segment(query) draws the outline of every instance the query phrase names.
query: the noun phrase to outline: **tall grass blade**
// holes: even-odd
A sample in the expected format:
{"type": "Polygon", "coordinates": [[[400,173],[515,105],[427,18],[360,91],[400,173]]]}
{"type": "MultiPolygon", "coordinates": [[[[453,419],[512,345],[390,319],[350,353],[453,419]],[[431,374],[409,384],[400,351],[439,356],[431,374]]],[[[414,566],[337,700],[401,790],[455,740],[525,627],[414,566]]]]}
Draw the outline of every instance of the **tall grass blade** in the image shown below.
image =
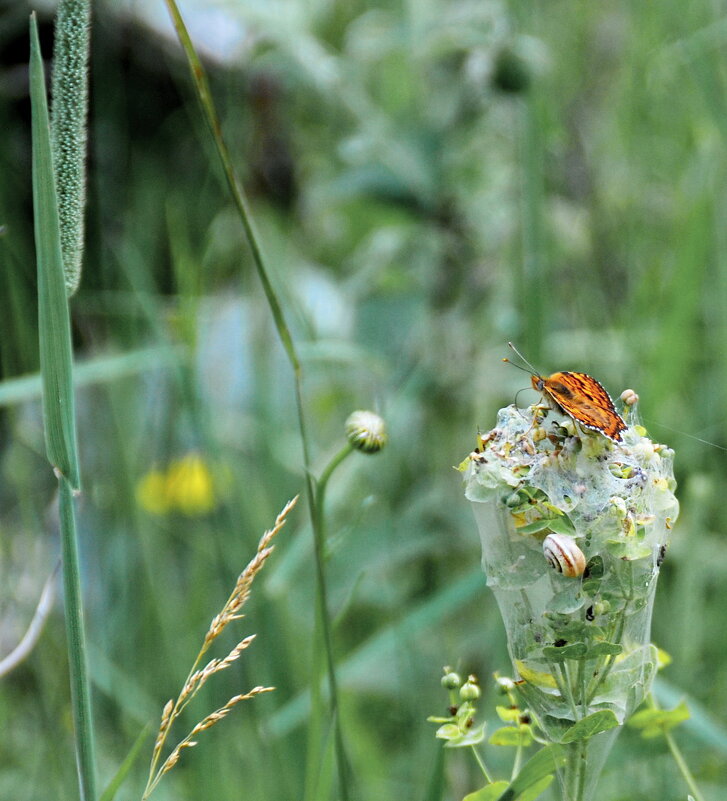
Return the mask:
{"type": "Polygon", "coordinates": [[[151,732],[151,725],[147,724],[140,732],[116,773],[101,795],[98,801],[113,801],[118,791],[140,755],[142,747],[151,732]]]}
{"type": "Polygon", "coordinates": [[[95,754],[81,596],[80,573],[73,497],[79,486],[79,475],[76,440],[72,375],[72,352],[68,303],[65,289],[58,216],[43,65],[41,57],[36,17],[33,13],[31,20],[30,86],[32,118],[33,183],[34,217],[38,272],[38,297],[41,376],[43,388],[43,413],[47,455],[59,478],[60,510],[65,617],[80,794],[82,801],[96,801],[95,754]]]}
{"type": "Polygon", "coordinates": [[[34,219],[37,260],[39,319],[40,360],[43,389],[43,415],[47,456],[54,468],[67,479],[73,489],[79,488],[79,473],[75,432],[71,342],[69,313],[65,287],[58,218],[58,208],[54,178],[44,72],[37,32],[37,24],[33,15],[31,22],[30,88],[32,116],[33,187],[34,219]]]}

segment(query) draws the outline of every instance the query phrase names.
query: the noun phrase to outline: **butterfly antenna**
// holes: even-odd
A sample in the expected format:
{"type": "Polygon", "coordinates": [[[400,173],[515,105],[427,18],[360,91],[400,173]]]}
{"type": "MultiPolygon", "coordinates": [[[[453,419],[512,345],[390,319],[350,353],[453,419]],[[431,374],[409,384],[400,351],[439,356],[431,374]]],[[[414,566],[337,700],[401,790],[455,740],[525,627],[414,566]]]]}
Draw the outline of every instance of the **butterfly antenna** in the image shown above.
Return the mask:
{"type": "Polygon", "coordinates": [[[508,342],[508,345],[514,352],[527,366],[527,368],[513,362],[507,358],[503,358],[503,362],[507,363],[532,375],[538,376],[540,375],[530,363],[517,349],[512,342],[508,342]]]}

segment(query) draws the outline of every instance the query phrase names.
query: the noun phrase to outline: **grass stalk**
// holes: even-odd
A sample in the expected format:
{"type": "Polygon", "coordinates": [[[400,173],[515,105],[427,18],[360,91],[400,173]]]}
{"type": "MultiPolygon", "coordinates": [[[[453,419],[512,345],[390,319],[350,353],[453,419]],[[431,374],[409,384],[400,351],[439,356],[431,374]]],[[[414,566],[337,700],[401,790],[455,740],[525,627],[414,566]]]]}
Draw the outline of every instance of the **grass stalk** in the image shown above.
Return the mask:
{"type": "MultiPolygon", "coordinates": [[[[331,637],[331,619],[328,607],[323,552],[323,536],[320,528],[322,517],[319,513],[311,464],[302,391],[302,370],[291,332],[287,325],[283,311],[271,282],[242,186],[235,172],[229,152],[223,137],[220,122],[215,108],[205,70],[198,56],[178,8],[174,0],[165,0],[178,37],[187,59],[198,100],[215,145],[232,198],[238,212],[277,332],[292,368],[299,429],[302,447],[306,492],[314,538],[316,569],[317,618],[325,651],[339,779],[339,790],[342,801],[347,801],[349,796],[348,764],[344,748],[339,712],[338,693],[331,637]]],[[[320,681],[318,675],[312,675],[312,683],[320,681]]]]}
{"type": "Polygon", "coordinates": [[[73,709],[79,779],[81,790],[81,798],[85,801],[96,800],[95,748],[90,690],[87,665],[87,654],[83,615],[78,546],[77,542],[73,491],[69,483],[64,477],[60,477],[59,484],[63,577],[66,634],[68,645],[71,699],[73,709]]]}
{"type": "Polygon", "coordinates": [[[68,302],[65,285],[57,200],[50,137],[50,130],[43,65],[41,56],[36,17],[32,14],[30,26],[30,77],[32,128],[34,217],[38,281],[38,315],[40,362],[43,393],[43,417],[47,456],[59,482],[64,608],[80,794],[82,801],[96,801],[95,748],[83,616],[78,546],[75,521],[74,496],[80,485],[76,437],[72,369],[73,363],[68,302]]]}

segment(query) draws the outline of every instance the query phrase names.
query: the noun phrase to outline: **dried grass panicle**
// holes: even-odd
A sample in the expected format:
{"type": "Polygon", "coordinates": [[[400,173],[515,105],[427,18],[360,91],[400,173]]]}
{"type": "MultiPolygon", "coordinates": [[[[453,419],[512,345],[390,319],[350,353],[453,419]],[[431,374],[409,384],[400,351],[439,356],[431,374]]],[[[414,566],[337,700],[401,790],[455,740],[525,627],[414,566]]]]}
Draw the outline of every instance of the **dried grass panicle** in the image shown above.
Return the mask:
{"type": "Polygon", "coordinates": [[[253,642],[257,635],[253,634],[247,636],[242,640],[231,650],[227,656],[222,659],[214,658],[203,668],[192,673],[187,680],[179,697],[179,704],[189,699],[202,687],[209,677],[216,673],[226,669],[232,665],[240,656],[243,651],[253,642]]]}
{"type": "Polygon", "coordinates": [[[255,555],[239,576],[234,589],[220,613],[213,618],[205,638],[205,649],[215,639],[219,636],[226,626],[232,621],[240,618],[239,611],[249,598],[252,584],[256,576],[275,547],[269,543],[284,525],[287,515],[294,507],[298,500],[297,496],[290,501],[286,505],[276,518],[274,526],[263,534],[258,544],[257,551],[255,555]]]}
{"type": "Polygon", "coordinates": [[[242,701],[263,693],[273,691],[275,687],[256,686],[247,693],[234,696],[223,706],[208,715],[196,724],[186,737],[175,746],[159,772],[159,777],[167,772],[178,762],[182,749],[193,747],[197,745],[197,741],[191,739],[197,734],[208,729],[226,717],[235,706],[242,701]]]}
{"type": "Polygon", "coordinates": [[[159,729],[155,743],[153,753],[154,756],[161,750],[170,724],[171,714],[175,704],[171,698],[165,706],[163,710],[159,729]]]}
{"type": "Polygon", "coordinates": [[[269,687],[257,686],[245,694],[239,694],[233,697],[222,707],[207,715],[204,719],[197,723],[190,733],[190,737],[209,728],[221,720],[241,701],[250,699],[257,695],[274,690],[274,687],[269,687]]]}
{"type": "Polygon", "coordinates": [[[255,555],[237,579],[235,587],[220,613],[214,617],[189,674],[176,701],[170,701],[165,705],[151,760],[149,777],[142,800],[148,799],[162,777],[178,762],[182,749],[194,747],[197,743],[192,737],[219,722],[239,703],[260,694],[272,691],[274,687],[256,686],[247,693],[234,696],[223,706],[203,718],[172,750],[160,767],[161,752],[174,723],[182,711],[211,676],[231,666],[256,638],[255,634],[246,636],[223,658],[212,658],[202,669],[198,666],[209,647],[229,623],[242,617],[239,611],[249,597],[253,580],[275,547],[269,544],[284,524],[287,516],[297,502],[297,496],[287,504],[277,517],[274,526],[262,536],[255,555]]]}

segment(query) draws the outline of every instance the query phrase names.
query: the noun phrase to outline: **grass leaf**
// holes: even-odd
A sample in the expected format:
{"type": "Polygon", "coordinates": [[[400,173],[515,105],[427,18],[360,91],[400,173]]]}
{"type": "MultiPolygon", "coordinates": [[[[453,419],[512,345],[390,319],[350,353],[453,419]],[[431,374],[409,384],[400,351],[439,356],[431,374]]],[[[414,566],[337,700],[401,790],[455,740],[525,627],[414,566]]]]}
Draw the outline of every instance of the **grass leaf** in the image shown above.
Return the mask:
{"type": "Polygon", "coordinates": [[[122,762],[117,771],[101,795],[98,801],[113,801],[116,794],[131,769],[135,763],[141,751],[143,745],[150,733],[152,725],[148,724],[142,728],[127,755],[122,762]]]}
{"type": "Polygon", "coordinates": [[[38,286],[40,359],[43,388],[43,413],[46,448],[49,461],[68,481],[74,490],[79,488],[79,474],[74,419],[74,403],[72,377],[72,353],[69,314],[60,241],[58,209],[51,151],[49,120],[44,71],[40,50],[36,20],[33,15],[31,22],[30,87],[32,118],[32,163],[34,217],[38,286]]]}

